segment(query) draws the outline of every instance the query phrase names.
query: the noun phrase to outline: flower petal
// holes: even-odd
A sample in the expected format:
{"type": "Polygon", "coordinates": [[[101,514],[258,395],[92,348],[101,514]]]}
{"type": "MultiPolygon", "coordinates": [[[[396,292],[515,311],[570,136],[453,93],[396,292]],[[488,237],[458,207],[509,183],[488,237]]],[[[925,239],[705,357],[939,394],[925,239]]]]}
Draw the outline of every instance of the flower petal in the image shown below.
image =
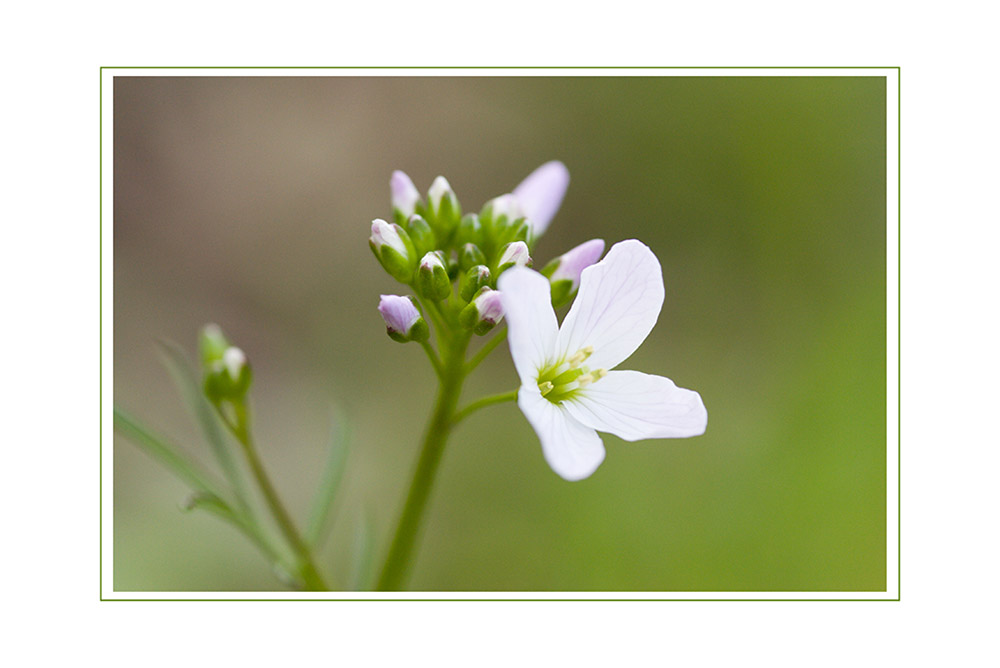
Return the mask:
{"type": "Polygon", "coordinates": [[[568,414],[583,425],[601,431],[611,433],[627,441],[633,441],[650,438],[677,438],[695,436],[704,433],[707,423],[707,411],[698,392],[677,387],[671,380],[664,377],[632,371],[611,371],[607,376],[579,391],[576,396],[562,404],[568,414]]]}
{"type": "Polygon", "coordinates": [[[536,382],[539,368],[552,358],[555,352],[555,344],[558,333],[558,325],[551,301],[549,282],[544,276],[528,268],[515,266],[504,272],[497,281],[504,313],[507,320],[511,355],[522,382],[528,384],[536,382]]]}
{"type": "Polygon", "coordinates": [[[535,386],[523,385],[518,394],[518,405],[536,432],[541,442],[544,457],[554,471],[563,478],[570,481],[580,480],[590,476],[604,460],[605,452],[602,441],[595,431],[579,423],[560,407],[543,398],[535,386]]]}
{"type": "Polygon", "coordinates": [[[569,184],[569,173],[564,164],[558,161],[550,161],[537,168],[512,191],[531,226],[533,235],[537,237],[544,233],[560,206],[569,184]]]}
{"type": "Polygon", "coordinates": [[[664,300],[664,289],[661,269],[658,260],[649,248],[637,240],[625,240],[614,245],[603,260],[583,270],[579,293],[561,327],[557,347],[559,353],[568,356],[587,346],[593,346],[594,352],[587,362],[590,368],[611,369],[629,357],[645,339],[655,324],[664,300]]]}

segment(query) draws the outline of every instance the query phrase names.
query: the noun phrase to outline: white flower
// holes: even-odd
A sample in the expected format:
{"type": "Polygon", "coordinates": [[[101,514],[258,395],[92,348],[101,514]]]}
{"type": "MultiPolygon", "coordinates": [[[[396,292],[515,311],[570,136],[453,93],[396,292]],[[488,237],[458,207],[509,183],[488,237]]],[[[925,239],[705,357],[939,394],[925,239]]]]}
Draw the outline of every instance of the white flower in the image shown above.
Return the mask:
{"type": "Polygon", "coordinates": [[[612,371],[638,348],[654,326],[663,303],[664,290],[660,264],[648,247],[634,239],[615,244],[603,260],[583,270],[579,294],[560,328],[551,304],[549,281],[539,273],[523,267],[513,267],[498,279],[508,326],[511,355],[522,383],[518,393],[518,405],[539,437],[546,460],[557,474],[570,481],[590,476],[604,459],[605,451],[597,430],[608,432],[627,440],[697,436],[705,431],[708,416],[699,393],[678,387],[668,378],[631,371],[612,371]]]}

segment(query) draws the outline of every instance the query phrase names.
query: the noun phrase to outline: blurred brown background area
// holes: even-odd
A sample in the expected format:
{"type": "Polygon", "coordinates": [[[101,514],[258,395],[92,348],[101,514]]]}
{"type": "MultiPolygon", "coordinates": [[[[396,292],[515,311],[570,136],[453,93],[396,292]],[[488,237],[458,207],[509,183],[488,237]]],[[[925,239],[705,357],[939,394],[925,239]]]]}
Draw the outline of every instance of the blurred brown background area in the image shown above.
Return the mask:
{"type": "MultiPolygon", "coordinates": [[[[474,211],[549,159],[563,160],[573,177],[562,209],[536,250],[536,266],[589,238],[640,238],[659,255],[668,292],[659,323],[643,347],[621,367],[664,375],[701,392],[709,411],[708,433],[697,439],[625,443],[605,434],[608,458],[592,479],[567,484],[548,469],[531,428],[512,404],[488,408],[463,424],[451,440],[434,490],[410,584],[411,589],[488,591],[883,590],[886,576],[885,82],[883,78],[799,77],[118,77],[114,81],[114,391],[117,404],[209,463],[210,458],[156,354],[155,340],[166,337],[193,351],[199,326],[217,321],[254,364],[255,423],[263,458],[296,517],[303,518],[323,464],[334,402],[349,415],[352,443],[332,538],[321,560],[334,583],[343,586],[359,517],[371,515],[379,559],[402,503],[435,380],[419,348],[389,341],[377,311],[378,295],[404,289],[383,273],[367,247],[370,219],[390,216],[388,182],[392,169],[404,169],[422,191],[438,173],[448,177],[466,211],[474,211]]],[[[120,436],[114,442],[115,590],[267,590],[280,588],[263,561],[233,530],[205,514],[179,512],[186,488],[120,436]]],[[[504,346],[469,381],[466,398],[515,388],[516,376],[504,346]]]]}

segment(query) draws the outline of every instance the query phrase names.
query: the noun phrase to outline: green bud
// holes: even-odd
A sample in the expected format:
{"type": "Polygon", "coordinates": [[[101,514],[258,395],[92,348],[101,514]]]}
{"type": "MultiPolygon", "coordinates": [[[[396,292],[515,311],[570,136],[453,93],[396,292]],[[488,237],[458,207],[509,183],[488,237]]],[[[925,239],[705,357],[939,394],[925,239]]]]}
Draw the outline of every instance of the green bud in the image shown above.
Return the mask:
{"type": "Polygon", "coordinates": [[[216,324],[210,323],[203,328],[199,335],[199,346],[203,369],[210,367],[214,362],[221,361],[225,350],[231,346],[220,327],[216,324]]]}
{"type": "Polygon", "coordinates": [[[463,245],[459,254],[459,266],[464,271],[477,265],[485,265],[487,261],[485,256],[477,245],[470,243],[463,245]]]}
{"type": "Polygon", "coordinates": [[[421,260],[417,273],[416,287],[419,293],[423,296],[434,301],[439,301],[448,297],[451,293],[451,279],[449,278],[443,255],[439,250],[425,254],[421,260]]]}
{"type": "Polygon", "coordinates": [[[514,222],[507,230],[507,239],[512,242],[519,241],[523,241],[527,243],[530,233],[530,228],[525,219],[521,218],[514,222]]]}
{"type": "Polygon", "coordinates": [[[472,267],[462,275],[459,292],[461,299],[466,302],[472,301],[475,294],[481,289],[489,285],[491,276],[489,269],[483,265],[478,265],[472,267]]]}
{"type": "Polygon", "coordinates": [[[469,243],[478,245],[482,243],[483,227],[477,214],[468,214],[461,219],[455,235],[455,244],[460,246],[469,243]]]}
{"type": "Polygon", "coordinates": [[[416,251],[417,256],[421,257],[427,253],[436,249],[437,243],[435,236],[428,223],[420,215],[414,214],[406,224],[406,229],[416,251]]]}
{"type": "Polygon", "coordinates": [[[416,264],[416,251],[413,244],[405,230],[397,224],[390,224],[381,219],[377,219],[372,222],[372,233],[369,241],[371,249],[385,270],[399,282],[410,284],[416,264]]]}
{"type": "Polygon", "coordinates": [[[214,404],[224,400],[235,402],[242,401],[251,384],[252,378],[251,368],[243,351],[237,347],[229,346],[223,353],[221,358],[213,361],[206,367],[203,387],[206,395],[214,404]]]}
{"type": "Polygon", "coordinates": [[[443,177],[439,175],[432,184],[428,193],[428,211],[430,218],[429,222],[439,241],[443,244],[447,244],[458,226],[461,218],[461,207],[448,181],[443,177]]]}

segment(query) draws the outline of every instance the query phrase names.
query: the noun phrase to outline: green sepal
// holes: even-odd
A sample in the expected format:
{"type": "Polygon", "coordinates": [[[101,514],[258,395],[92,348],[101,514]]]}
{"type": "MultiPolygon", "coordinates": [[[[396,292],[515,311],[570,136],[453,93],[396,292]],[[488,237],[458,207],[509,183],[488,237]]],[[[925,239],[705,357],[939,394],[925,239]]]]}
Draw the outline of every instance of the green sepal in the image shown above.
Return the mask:
{"type": "Polygon", "coordinates": [[[551,277],[561,264],[562,260],[562,255],[552,260],[545,265],[539,272],[540,273],[547,278],[551,278],[551,277]]]}
{"type": "Polygon", "coordinates": [[[206,369],[214,363],[221,360],[226,349],[231,345],[220,328],[217,325],[211,324],[204,327],[199,334],[199,349],[203,368],[206,369]]]}
{"type": "Polygon", "coordinates": [[[458,276],[461,270],[458,258],[456,253],[453,250],[446,259],[446,268],[448,273],[449,281],[454,281],[458,276]]]}
{"type": "Polygon", "coordinates": [[[468,305],[459,312],[459,324],[465,328],[471,330],[477,335],[481,336],[489,332],[495,327],[496,323],[483,320],[481,320],[479,310],[476,301],[483,294],[491,290],[489,287],[484,287],[477,291],[468,305]]]}
{"type": "Polygon", "coordinates": [[[520,218],[513,222],[506,230],[505,241],[509,242],[520,241],[524,241],[527,245],[530,232],[530,227],[524,218],[520,218]]]}
{"type": "Polygon", "coordinates": [[[485,320],[478,323],[472,330],[474,334],[478,336],[482,336],[490,332],[497,325],[485,320]]]}
{"type": "Polygon", "coordinates": [[[394,341],[401,343],[407,343],[410,339],[404,335],[398,332],[396,332],[387,327],[386,330],[388,336],[394,341]]]}
{"type": "Polygon", "coordinates": [[[441,198],[438,209],[429,211],[428,221],[442,247],[447,247],[458,227],[461,217],[461,208],[457,198],[454,193],[448,192],[441,198]]]}
{"type": "Polygon", "coordinates": [[[570,302],[575,294],[572,281],[568,279],[562,279],[551,283],[551,290],[552,304],[554,308],[560,307],[570,302]]]}
{"type": "Polygon", "coordinates": [[[424,319],[422,317],[410,328],[409,340],[419,342],[424,342],[428,340],[430,335],[429,327],[424,319]]]}
{"type": "Polygon", "coordinates": [[[242,402],[252,383],[252,373],[249,363],[243,365],[237,378],[233,379],[222,360],[218,360],[207,369],[203,384],[204,391],[208,399],[214,403],[224,400],[234,402],[242,402]]]}
{"type": "Polygon", "coordinates": [[[416,251],[406,232],[399,225],[394,225],[407,248],[410,258],[405,257],[389,245],[383,245],[380,250],[373,240],[369,240],[370,248],[387,273],[401,283],[410,284],[415,266],[416,251]]]}
{"type": "Polygon", "coordinates": [[[460,311],[458,319],[461,326],[472,331],[477,324],[479,319],[479,314],[478,309],[474,301],[470,300],[470,303],[460,311]]]}
{"type": "Polygon", "coordinates": [[[490,286],[491,274],[487,266],[481,264],[470,268],[462,275],[459,287],[459,295],[462,300],[466,302],[470,302],[482,287],[490,286]]]}
{"type": "Polygon", "coordinates": [[[434,301],[439,301],[448,297],[451,293],[451,282],[445,264],[445,258],[439,250],[426,255],[436,255],[441,264],[428,264],[422,260],[416,275],[416,287],[420,295],[434,301]]]}
{"type": "Polygon", "coordinates": [[[466,243],[461,248],[459,255],[459,266],[463,271],[467,271],[468,269],[477,265],[485,265],[487,260],[483,252],[474,243],[466,243]]]}
{"type": "Polygon", "coordinates": [[[415,257],[423,257],[423,255],[436,249],[437,245],[437,241],[433,232],[429,224],[421,216],[414,214],[406,223],[406,229],[416,251],[415,257]]]}
{"type": "Polygon", "coordinates": [[[483,234],[483,227],[478,216],[471,213],[466,215],[462,218],[456,231],[454,241],[457,246],[462,246],[469,243],[478,245],[482,242],[483,234]]]}

